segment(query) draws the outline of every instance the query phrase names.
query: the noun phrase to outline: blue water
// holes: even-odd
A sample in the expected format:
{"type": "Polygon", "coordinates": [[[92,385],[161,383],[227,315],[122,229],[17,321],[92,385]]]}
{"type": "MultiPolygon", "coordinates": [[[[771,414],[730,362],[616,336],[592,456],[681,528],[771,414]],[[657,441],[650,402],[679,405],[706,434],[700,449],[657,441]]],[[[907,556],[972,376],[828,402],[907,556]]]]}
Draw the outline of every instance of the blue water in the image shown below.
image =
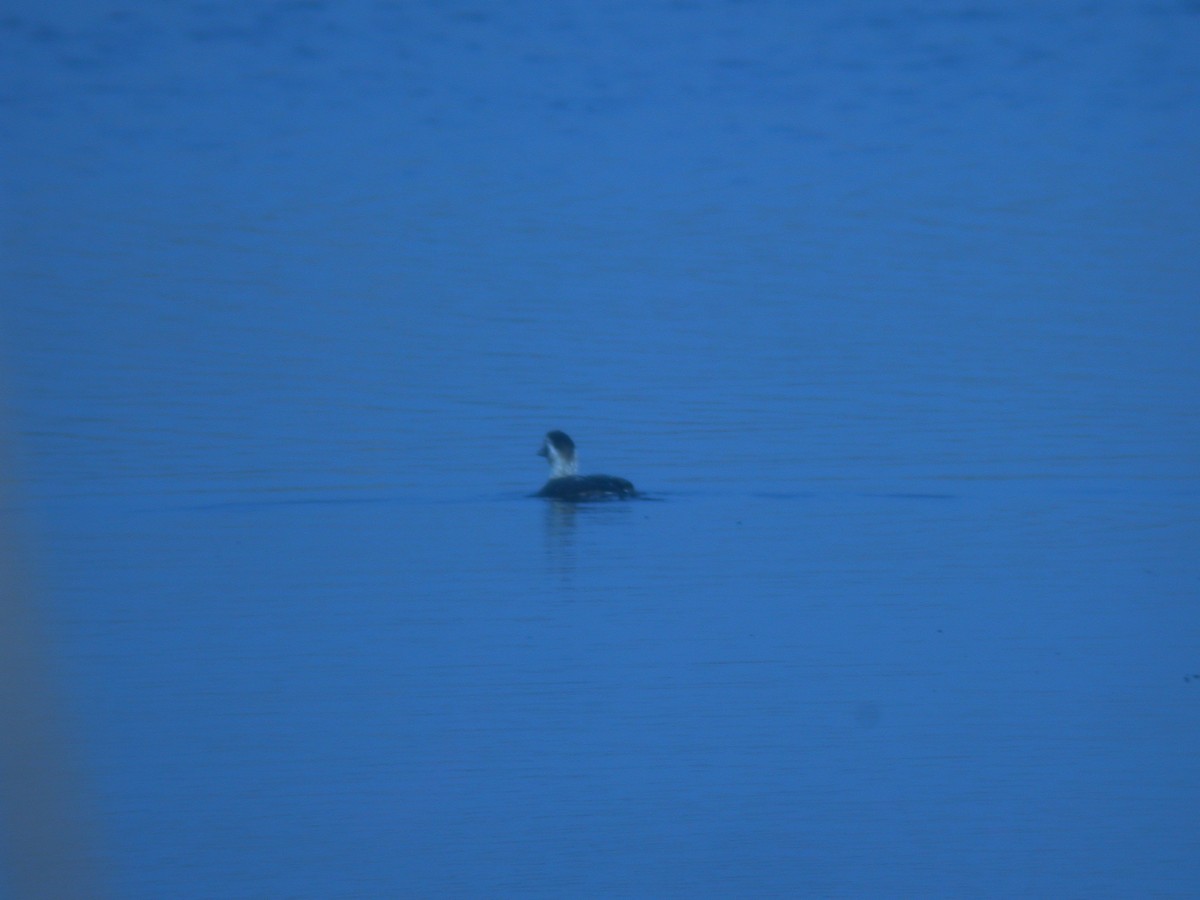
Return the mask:
{"type": "Polygon", "coordinates": [[[53,671],[96,871],[92,889],[122,897],[581,896],[1194,896],[1200,873],[1200,121],[1200,8],[1194,3],[794,3],[404,4],[380,3],[11,4],[0,18],[3,422],[17,464],[6,504],[37,590],[24,592],[49,639],[36,649],[53,671]],[[585,470],[628,477],[653,500],[572,508],[531,499],[546,475],[536,450],[551,427],[575,437],[585,470]]]}

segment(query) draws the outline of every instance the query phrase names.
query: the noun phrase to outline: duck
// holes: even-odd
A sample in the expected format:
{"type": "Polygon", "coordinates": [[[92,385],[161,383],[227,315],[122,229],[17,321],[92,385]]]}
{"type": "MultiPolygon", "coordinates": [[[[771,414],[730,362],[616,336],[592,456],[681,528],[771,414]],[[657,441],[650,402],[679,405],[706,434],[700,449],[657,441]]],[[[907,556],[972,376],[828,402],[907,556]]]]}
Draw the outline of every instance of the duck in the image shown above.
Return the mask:
{"type": "Polygon", "coordinates": [[[535,496],[566,502],[584,502],[619,499],[624,500],[640,496],[631,482],[625,479],[608,475],[579,475],[575,442],[562,430],[552,430],[546,434],[537,455],[544,457],[550,466],[550,478],[535,496]]]}

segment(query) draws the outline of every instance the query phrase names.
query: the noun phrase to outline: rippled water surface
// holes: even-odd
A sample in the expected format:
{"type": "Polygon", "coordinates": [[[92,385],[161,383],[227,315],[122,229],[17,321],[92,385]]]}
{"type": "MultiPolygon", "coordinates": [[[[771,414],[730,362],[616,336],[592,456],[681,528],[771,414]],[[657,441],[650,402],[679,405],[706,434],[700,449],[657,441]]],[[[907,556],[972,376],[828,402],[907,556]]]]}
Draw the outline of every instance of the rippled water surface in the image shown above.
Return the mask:
{"type": "MultiPolygon", "coordinates": [[[[17,656],[51,668],[74,785],[62,807],[90,824],[79,841],[100,865],[78,883],[122,897],[395,896],[1191,896],[1200,880],[1200,415],[1200,7],[1164,3],[453,4],[200,3],[159,8],[17,3],[0,20],[5,435],[11,451],[7,521],[31,579],[0,582],[41,624],[17,656]],[[631,478],[649,499],[570,508],[530,498],[546,475],[535,449],[551,427],[575,437],[585,469],[631,478]]],[[[9,792],[4,831],[23,833],[30,814],[9,792]]],[[[18,896],[44,877],[9,863],[18,896]]]]}

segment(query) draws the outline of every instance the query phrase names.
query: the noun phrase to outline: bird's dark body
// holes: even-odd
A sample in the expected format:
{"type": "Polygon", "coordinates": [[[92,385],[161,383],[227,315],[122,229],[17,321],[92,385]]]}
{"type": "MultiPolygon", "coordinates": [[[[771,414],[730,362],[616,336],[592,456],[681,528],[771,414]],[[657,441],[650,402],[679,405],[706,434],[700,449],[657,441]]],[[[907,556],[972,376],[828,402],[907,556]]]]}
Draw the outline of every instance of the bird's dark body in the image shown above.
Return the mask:
{"type": "Polygon", "coordinates": [[[634,498],[639,496],[632,483],[625,479],[606,475],[570,475],[550,479],[536,495],[540,497],[569,502],[585,502],[634,498]]]}

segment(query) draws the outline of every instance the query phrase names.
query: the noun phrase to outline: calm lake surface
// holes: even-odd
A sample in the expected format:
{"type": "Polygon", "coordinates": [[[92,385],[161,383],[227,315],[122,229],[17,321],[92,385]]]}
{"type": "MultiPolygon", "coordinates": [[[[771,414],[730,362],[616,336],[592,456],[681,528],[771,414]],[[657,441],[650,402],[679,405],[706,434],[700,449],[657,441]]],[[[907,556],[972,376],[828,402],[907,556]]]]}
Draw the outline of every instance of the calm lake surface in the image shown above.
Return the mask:
{"type": "MultiPolygon", "coordinates": [[[[0,21],[0,183],[4,249],[0,307],[8,525],[31,588],[0,580],[45,638],[21,642],[49,670],[87,856],[99,861],[78,883],[115,897],[1190,897],[1200,883],[1200,38],[1197,3],[398,3],[9,4],[0,21]],[[649,499],[571,508],[531,498],[547,474],[535,451],[551,427],[575,437],[584,470],[629,477],[649,499]]],[[[10,797],[1,832],[21,832],[29,813],[10,797]]],[[[14,898],[38,886],[10,862],[14,898]]]]}

